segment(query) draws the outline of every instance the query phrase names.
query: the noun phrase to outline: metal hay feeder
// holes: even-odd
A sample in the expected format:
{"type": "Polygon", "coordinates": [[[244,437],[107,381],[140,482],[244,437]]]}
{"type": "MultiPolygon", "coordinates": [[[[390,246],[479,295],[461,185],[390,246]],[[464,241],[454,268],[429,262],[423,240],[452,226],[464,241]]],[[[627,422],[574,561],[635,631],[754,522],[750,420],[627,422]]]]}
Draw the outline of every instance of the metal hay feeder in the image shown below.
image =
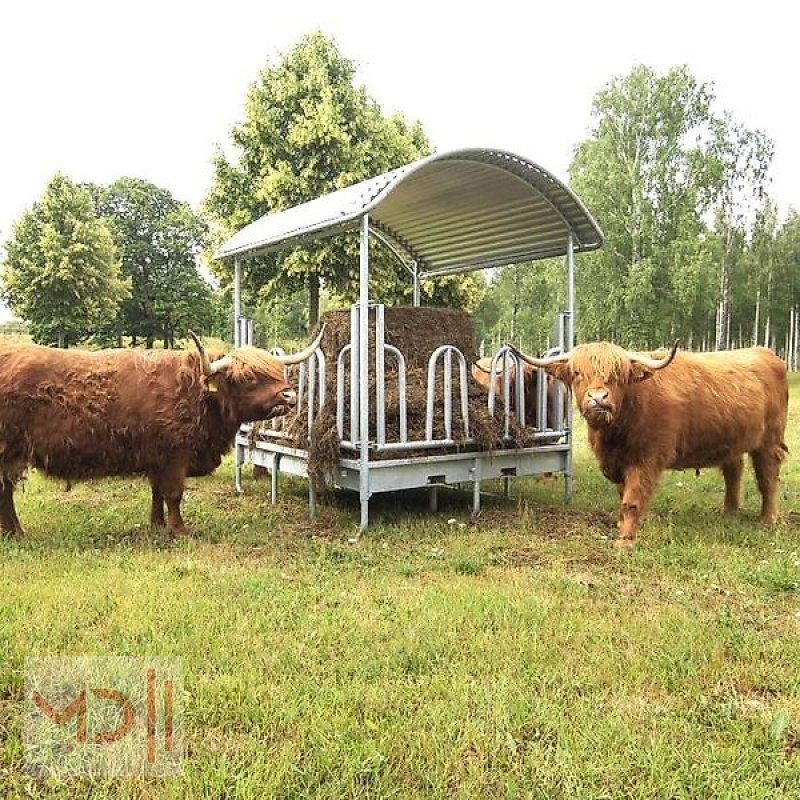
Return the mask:
{"type": "MultiPolygon", "coordinates": [[[[241,318],[240,272],[246,259],[313,239],[357,229],[360,236],[359,300],[350,311],[350,341],[338,354],[337,363],[328,365],[319,350],[301,368],[299,391],[305,396],[310,423],[324,402],[326,370],[337,371],[337,426],[343,452],[334,476],[334,485],[360,493],[360,530],[367,528],[371,494],[429,486],[434,510],[440,485],[469,482],[473,488],[473,512],[479,512],[481,480],[553,472],[565,474],[565,498],[572,494],[572,408],[561,403],[563,414],[548,412],[543,379],[537,403],[535,441],[533,447],[453,452],[452,425],[453,389],[461,407],[462,441],[471,439],[465,398],[470,371],[463,354],[454,346],[439,347],[429,357],[425,439],[409,440],[401,415],[399,437],[388,442],[384,425],[386,357],[395,360],[402,397],[406,375],[404,354],[384,341],[384,306],[370,302],[368,239],[372,233],[402,261],[413,281],[414,306],[420,306],[419,280],[559,256],[566,257],[567,308],[556,319],[557,345],[570,350],[574,340],[574,253],[598,248],[603,242],[600,229],[575,194],[550,173],[519,155],[492,149],[466,149],[431,156],[284,211],[265,216],[242,229],[221,247],[216,257],[234,260],[234,344],[248,343],[248,328],[241,318]],[[442,374],[445,435],[435,437],[432,424],[435,379],[442,374]],[[369,354],[369,308],[375,308],[375,354],[369,354]],[[375,433],[370,435],[370,403],[375,407],[375,433]],[[376,379],[375,398],[369,397],[370,376],[376,379]],[[349,369],[349,397],[345,397],[344,376],[349,369]],[[453,387],[453,365],[457,378],[453,387]]],[[[236,438],[236,486],[241,491],[241,466],[248,462],[271,469],[273,503],[277,497],[278,472],[308,477],[308,452],[283,442],[279,433],[252,441],[244,430],[236,438]]],[[[507,431],[511,414],[524,423],[523,372],[518,363],[512,383],[509,366],[517,357],[505,347],[493,355],[500,371],[507,431]],[[512,411],[508,401],[513,392],[517,400],[512,411]]],[[[313,485],[309,481],[309,499],[312,515],[317,508],[313,485]]],[[[493,412],[497,391],[493,386],[486,401],[493,412]]]]}

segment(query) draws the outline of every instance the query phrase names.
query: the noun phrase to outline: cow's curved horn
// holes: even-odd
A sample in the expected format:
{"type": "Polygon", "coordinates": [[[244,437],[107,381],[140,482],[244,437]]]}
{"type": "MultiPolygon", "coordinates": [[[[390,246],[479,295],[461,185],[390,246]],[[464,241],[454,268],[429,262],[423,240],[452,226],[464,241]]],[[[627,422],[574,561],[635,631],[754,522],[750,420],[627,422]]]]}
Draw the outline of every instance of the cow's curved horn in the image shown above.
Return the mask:
{"type": "Polygon", "coordinates": [[[203,344],[196,334],[189,329],[188,334],[192,339],[199,353],[201,362],[201,367],[204,375],[208,377],[213,374],[212,365],[203,344]]]}
{"type": "Polygon", "coordinates": [[[488,369],[476,361],[477,362],[473,362],[473,366],[479,370],[480,371],[488,375],[491,375],[492,373],[490,369],[488,369]]]}
{"type": "Polygon", "coordinates": [[[210,364],[210,375],[212,375],[225,370],[229,368],[233,362],[233,358],[229,355],[225,355],[210,364]]]}
{"type": "Polygon", "coordinates": [[[305,349],[297,353],[285,356],[273,356],[276,360],[287,366],[300,363],[306,360],[316,351],[320,344],[326,325],[323,323],[315,340],[305,349]]]}
{"type": "Polygon", "coordinates": [[[656,359],[637,352],[629,351],[629,355],[632,361],[640,364],[652,370],[659,370],[669,365],[674,358],[681,340],[676,339],[673,344],[669,353],[664,358],[656,359]]]}
{"type": "Polygon", "coordinates": [[[539,358],[527,355],[522,352],[512,345],[509,345],[510,349],[521,359],[527,363],[535,367],[545,367],[550,365],[567,361],[569,357],[569,353],[563,353],[558,355],[539,358]]]}
{"type": "Polygon", "coordinates": [[[211,363],[204,346],[199,338],[193,331],[189,330],[188,334],[194,342],[200,355],[202,371],[205,376],[209,377],[230,367],[232,363],[232,357],[227,355],[220,358],[211,363]]]}

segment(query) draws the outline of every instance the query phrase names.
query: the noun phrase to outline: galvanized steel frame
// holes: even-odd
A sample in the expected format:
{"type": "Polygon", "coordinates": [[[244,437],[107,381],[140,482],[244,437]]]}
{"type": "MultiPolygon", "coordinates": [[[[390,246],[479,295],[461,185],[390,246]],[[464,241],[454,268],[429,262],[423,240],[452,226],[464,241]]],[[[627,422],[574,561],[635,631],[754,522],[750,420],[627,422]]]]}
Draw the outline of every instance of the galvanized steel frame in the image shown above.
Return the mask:
{"type": "MultiPolygon", "coordinates": [[[[502,162],[503,169],[511,162],[517,171],[533,170],[548,183],[558,186],[553,198],[542,192],[541,204],[550,206],[565,233],[560,245],[553,240],[555,222],[538,233],[545,246],[534,257],[566,255],[567,307],[557,328],[559,349],[571,349],[574,343],[574,254],[576,249],[587,250],[601,245],[603,235],[577,197],[545,171],[520,157],[498,151],[460,151],[426,159],[365,183],[372,194],[361,200],[361,214],[340,216],[320,226],[293,232],[277,242],[231,249],[218,255],[234,258],[234,344],[251,343],[252,327],[241,324],[241,257],[302,240],[354,228],[359,228],[359,299],[350,312],[351,342],[337,355],[337,427],[343,450],[353,453],[354,458],[341,458],[334,484],[360,493],[360,530],[366,530],[369,518],[369,499],[373,493],[423,486],[430,487],[431,507],[436,508],[439,486],[455,482],[473,482],[473,513],[480,511],[480,483],[487,478],[503,478],[506,492],[511,476],[559,471],[565,475],[565,500],[572,495],[572,404],[566,403],[566,423],[550,430],[538,430],[534,437],[540,444],[534,448],[421,455],[417,452],[455,446],[452,427],[452,359],[458,363],[459,395],[465,437],[469,443],[468,369],[463,354],[451,345],[440,346],[429,358],[425,440],[408,442],[405,355],[385,341],[383,305],[374,305],[376,320],[376,438],[370,442],[369,263],[369,238],[370,232],[397,257],[412,276],[414,306],[419,306],[421,279],[507,264],[532,255],[505,245],[505,233],[486,236],[479,250],[468,234],[475,221],[468,215],[449,227],[450,250],[439,250],[439,259],[455,259],[454,263],[427,270],[415,244],[381,221],[371,219],[369,210],[378,208],[400,181],[438,161],[475,156],[480,163],[502,162]],[[399,442],[387,442],[385,424],[385,355],[396,359],[401,407],[399,442]],[[442,363],[445,439],[435,439],[433,434],[434,388],[438,364],[442,363]],[[344,370],[349,356],[350,400],[349,439],[345,439],[344,370]],[[579,219],[586,239],[576,243],[575,219],[579,219]],[[370,459],[370,453],[398,453],[399,458],[370,459]]],[[[277,499],[279,471],[308,477],[308,452],[288,446],[279,424],[262,439],[251,442],[244,428],[236,438],[236,489],[241,491],[242,465],[247,461],[271,468],[271,494],[274,503],[277,499]]],[[[504,434],[508,437],[512,412],[524,425],[525,411],[524,372],[513,351],[504,346],[492,357],[492,372],[500,372],[505,417],[504,434]],[[509,364],[515,363],[513,389],[509,364]]],[[[299,403],[308,391],[307,409],[309,426],[325,401],[325,357],[319,350],[299,370],[299,403]]],[[[505,216],[501,208],[493,213],[512,225],[504,231],[524,231],[526,214],[510,205],[505,216]]],[[[546,424],[548,414],[546,381],[540,379],[535,419],[546,424]]],[[[495,409],[497,389],[494,381],[490,384],[488,408],[495,409]]],[[[317,505],[313,485],[309,480],[309,508],[314,515],[317,505]]],[[[419,235],[437,224],[434,220],[416,228],[419,235]]],[[[537,239],[526,239],[528,251],[537,239]]],[[[557,409],[563,408],[561,387],[557,409]]]]}

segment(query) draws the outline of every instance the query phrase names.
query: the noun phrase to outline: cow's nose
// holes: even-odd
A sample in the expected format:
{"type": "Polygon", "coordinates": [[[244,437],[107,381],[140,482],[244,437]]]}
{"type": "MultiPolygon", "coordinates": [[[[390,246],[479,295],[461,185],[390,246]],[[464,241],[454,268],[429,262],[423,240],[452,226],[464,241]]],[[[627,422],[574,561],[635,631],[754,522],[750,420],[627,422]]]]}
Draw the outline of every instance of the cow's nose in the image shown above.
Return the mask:
{"type": "Polygon", "coordinates": [[[282,392],[281,393],[281,397],[285,404],[291,407],[295,407],[297,400],[296,392],[293,390],[287,390],[282,392]]]}
{"type": "Polygon", "coordinates": [[[603,403],[607,400],[609,393],[607,389],[593,389],[587,391],[588,399],[588,404],[592,407],[603,403]]]}

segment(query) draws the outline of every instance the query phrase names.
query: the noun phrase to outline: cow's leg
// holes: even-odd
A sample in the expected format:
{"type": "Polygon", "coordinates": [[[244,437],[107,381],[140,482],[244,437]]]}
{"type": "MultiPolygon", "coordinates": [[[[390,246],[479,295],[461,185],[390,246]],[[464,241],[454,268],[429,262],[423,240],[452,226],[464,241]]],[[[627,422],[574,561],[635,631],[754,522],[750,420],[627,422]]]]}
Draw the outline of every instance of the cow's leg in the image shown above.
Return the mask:
{"type": "Polygon", "coordinates": [[[24,532],[17,517],[13,500],[14,486],[14,482],[5,476],[0,475],[0,530],[10,533],[24,536],[24,532]]]}
{"type": "Polygon", "coordinates": [[[152,497],[150,519],[150,525],[153,527],[164,527],[166,523],[164,512],[164,498],[160,490],[156,476],[150,476],[152,497]]]}
{"type": "Polygon", "coordinates": [[[762,522],[773,523],[777,520],[777,503],[778,479],[782,454],[777,448],[765,448],[750,452],[758,487],[762,497],[762,508],[760,517],[762,522]]]}
{"type": "Polygon", "coordinates": [[[617,483],[615,485],[619,498],[619,506],[617,520],[617,527],[621,528],[623,517],[622,501],[624,493],[624,483],[617,483]]]}
{"type": "Polygon", "coordinates": [[[638,467],[632,467],[625,472],[620,509],[619,535],[615,542],[615,546],[620,547],[631,546],[634,541],[636,529],[649,501],[657,479],[657,475],[638,467]]]}
{"type": "Polygon", "coordinates": [[[721,465],[721,469],[725,483],[725,490],[724,513],[729,514],[733,513],[739,510],[741,506],[741,485],[744,466],[742,455],[738,455],[721,465]]]}
{"type": "Polygon", "coordinates": [[[166,524],[172,534],[178,536],[186,535],[188,531],[183,521],[180,510],[180,506],[184,490],[185,477],[186,469],[179,465],[170,465],[155,477],[155,484],[156,490],[166,504],[167,510],[167,517],[166,524]]]}

